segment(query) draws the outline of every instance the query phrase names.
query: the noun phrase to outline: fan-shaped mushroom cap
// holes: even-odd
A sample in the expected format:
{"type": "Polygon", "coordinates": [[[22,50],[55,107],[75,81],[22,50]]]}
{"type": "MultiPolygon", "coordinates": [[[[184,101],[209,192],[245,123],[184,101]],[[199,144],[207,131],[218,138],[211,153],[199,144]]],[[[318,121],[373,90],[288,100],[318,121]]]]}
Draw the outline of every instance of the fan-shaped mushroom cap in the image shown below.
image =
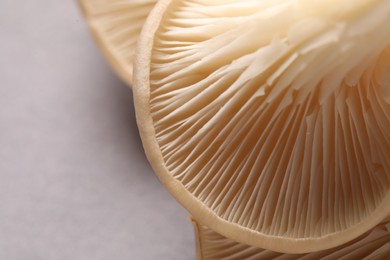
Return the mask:
{"type": "Polygon", "coordinates": [[[346,243],[377,225],[390,214],[390,66],[390,0],[311,1],[307,0],[161,0],[157,5],[143,29],[135,62],[135,100],[138,124],[148,158],[161,181],[198,221],[227,237],[243,243],[279,252],[300,253],[322,250],[346,243]]]}
{"type": "Polygon", "coordinates": [[[130,86],[132,85],[133,71],[133,58],[138,37],[144,22],[157,0],[79,0],[81,6],[85,17],[88,23],[92,33],[101,50],[117,74],[130,86]]]}
{"type": "Polygon", "coordinates": [[[196,234],[197,250],[197,255],[199,260],[223,259],[226,260],[235,259],[290,260],[312,260],[359,259],[387,259],[390,255],[390,219],[359,237],[347,243],[337,247],[321,251],[304,254],[287,254],[275,252],[239,243],[225,237],[215,232],[209,228],[192,220],[196,234]]]}

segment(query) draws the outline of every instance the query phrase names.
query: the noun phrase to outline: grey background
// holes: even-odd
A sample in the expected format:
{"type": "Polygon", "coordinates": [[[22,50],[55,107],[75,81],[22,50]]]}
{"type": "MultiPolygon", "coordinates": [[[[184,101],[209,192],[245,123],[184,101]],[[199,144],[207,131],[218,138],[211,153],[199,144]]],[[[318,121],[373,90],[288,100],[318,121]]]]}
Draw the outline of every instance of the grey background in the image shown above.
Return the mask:
{"type": "Polygon", "coordinates": [[[165,190],[154,175],[144,155],[135,122],[132,94],[111,70],[106,63],[92,40],[75,1],[34,0],[30,1],[0,0],[0,199],[0,260],[110,259],[195,259],[192,227],[187,220],[187,214],[165,190]]]}

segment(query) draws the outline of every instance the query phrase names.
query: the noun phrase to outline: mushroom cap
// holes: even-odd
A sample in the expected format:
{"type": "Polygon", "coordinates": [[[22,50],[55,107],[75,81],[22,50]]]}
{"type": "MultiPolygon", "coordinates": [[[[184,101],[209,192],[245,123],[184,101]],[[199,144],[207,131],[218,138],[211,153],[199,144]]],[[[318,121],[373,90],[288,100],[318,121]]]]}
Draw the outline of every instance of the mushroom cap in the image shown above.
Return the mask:
{"type": "Polygon", "coordinates": [[[209,228],[196,222],[193,218],[192,221],[195,232],[195,237],[197,245],[197,253],[198,259],[206,260],[211,259],[254,259],[293,260],[311,260],[358,259],[384,259],[390,255],[390,220],[385,221],[359,237],[347,243],[334,248],[305,254],[288,254],[275,252],[243,244],[227,238],[215,232],[209,228]]]}
{"type": "Polygon", "coordinates": [[[327,249],[346,243],[371,229],[390,214],[390,55],[390,1],[382,0],[335,1],[283,0],[163,0],[158,3],[146,22],[140,37],[135,62],[134,96],[137,119],[146,154],[154,170],[162,182],[173,195],[198,221],[226,237],[242,243],[274,251],[288,253],[304,253],[327,249]]]}
{"type": "Polygon", "coordinates": [[[138,37],[144,22],[157,0],[79,0],[80,5],[92,33],[102,52],[111,65],[114,70],[129,87],[132,85],[133,75],[133,58],[138,37]]]}

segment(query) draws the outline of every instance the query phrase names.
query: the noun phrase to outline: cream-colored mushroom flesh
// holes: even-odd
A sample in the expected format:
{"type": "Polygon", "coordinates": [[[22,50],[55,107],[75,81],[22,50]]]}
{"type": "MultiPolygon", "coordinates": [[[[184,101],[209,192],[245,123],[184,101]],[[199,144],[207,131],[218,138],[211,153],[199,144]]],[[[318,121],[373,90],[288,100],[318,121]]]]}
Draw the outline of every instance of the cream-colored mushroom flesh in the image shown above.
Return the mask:
{"type": "Polygon", "coordinates": [[[348,242],[372,228],[390,214],[390,0],[322,0],[161,0],[147,21],[141,35],[135,63],[135,100],[138,123],[147,155],[155,171],[164,184],[195,218],[220,234],[243,243],[275,251],[291,253],[301,253],[326,249],[348,242]]]}
{"type": "Polygon", "coordinates": [[[321,251],[304,254],[287,254],[279,253],[239,243],[225,237],[211,230],[211,229],[192,220],[196,234],[197,250],[197,258],[201,260],[222,259],[226,260],[241,259],[284,260],[312,260],[359,259],[374,259],[378,260],[383,259],[388,259],[390,255],[390,222],[389,220],[377,226],[363,235],[347,243],[337,247],[321,251]]]}
{"type": "Polygon", "coordinates": [[[81,6],[85,17],[96,40],[101,50],[117,74],[130,86],[132,85],[133,71],[133,58],[138,37],[144,23],[150,11],[158,0],[79,0],[81,6]]]}

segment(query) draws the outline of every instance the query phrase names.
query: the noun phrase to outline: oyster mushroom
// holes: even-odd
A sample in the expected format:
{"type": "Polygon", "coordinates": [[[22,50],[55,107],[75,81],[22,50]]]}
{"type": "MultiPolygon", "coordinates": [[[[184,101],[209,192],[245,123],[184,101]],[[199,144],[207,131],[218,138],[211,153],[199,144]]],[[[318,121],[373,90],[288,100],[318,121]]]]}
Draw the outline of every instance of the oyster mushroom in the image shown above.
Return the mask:
{"type": "Polygon", "coordinates": [[[132,85],[133,69],[133,58],[138,37],[144,22],[157,0],[79,0],[79,2],[92,33],[102,52],[117,74],[130,86],[132,85]]]}
{"type": "Polygon", "coordinates": [[[197,246],[197,257],[199,260],[218,259],[254,259],[293,260],[316,260],[320,259],[324,260],[345,259],[386,259],[390,254],[390,220],[385,221],[361,236],[347,243],[337,247],[325,250],[304,254],[287,254],[275,252],[239,243],[225,237],[215,232],[209,228],[192,220],[195,230],[197,246]]]}
{"type": "Polygon", "coordinates": [[[311,1],[307,0],[160,0],[148,18],[140,37],[135,63],[134,95],[138,125],[148,159],[161,181],[174,196],[199,222],[226,237],[242,243],[274,251],[289,253],[304,253],[336,247],[358,237],[383,221],[390,213],[390,60],[390,1],[384,0],[311,1]]]}

